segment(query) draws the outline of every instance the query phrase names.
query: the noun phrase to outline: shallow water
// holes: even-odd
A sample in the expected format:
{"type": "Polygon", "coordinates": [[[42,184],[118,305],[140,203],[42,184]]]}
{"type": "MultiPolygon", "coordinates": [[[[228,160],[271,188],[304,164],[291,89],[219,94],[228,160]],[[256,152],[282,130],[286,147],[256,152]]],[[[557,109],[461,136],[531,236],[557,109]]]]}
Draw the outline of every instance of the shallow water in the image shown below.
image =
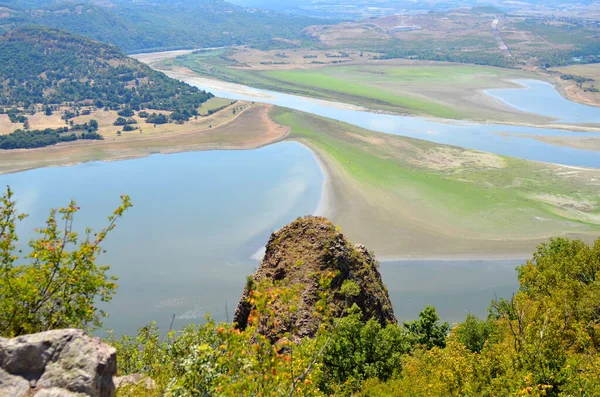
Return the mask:
{"type": "MultiPolygon", "coordinates": [[[[76,219],[76,227],[92,226],[96,229],[103,227],[107,216],[118,204],[120,194],[130,194],[134,204],[104,245],[108,252],[99,261],[113,265],[111,272],[119,277],[119,288],[113,301],[104,306],[110,316],[105,322],[106,328],[115,330],[117,334],[132,333],[139,327],[155,320],[163,331],[169,330],[172,314],[176,316],[174,327],[201,322],[209,312],[218,321],[231,320],[246,279],[259,264],[250,257],[268,240],[269,234],[299,216],[314,213],[320,201],[323,176],[310,150],[296,143],[280,143],[265,148],[249,151],[221,151],[154,155],[147,158],[107,163],[90,163],[69,167],[47,168],[0,176],[0,185],[10,185],[16,193],[19,211],[31,214],[19,227],[22,245],[32,237],[32,230],[43,223],[50,208],[64,206],[74,197],[82,209],[76,219]]],[[[399,320],[414,319],[426,305],[435,305],[445,321],[459,321],[469,312],[484,316],[494,293],[507,297],[516,289],[515,262],[485,261],[408,261],[381,263],[381,270],[399,320]]]]}
{"type": "MultiPolygon", "coordinates": [[[[76,225],[102,228],[106,216],[118,205],[118,195],[128,193],[135,204],[104,245],[108,252],[100,262],[112,264],[112,271],[120,278],[118,294],[105,308],[111,315],[105,322],[106,327],[115,329],[118,334],[135,332],[136,328],[155,320],[163,331],[168,329],[172,314],[176,316],[174,327],[201,321],[210,312],[218,321],[231,319],[246,278],[259,264],[250,257],[267,242],[269,234],[299,216],[314,213],[321,197],[323,176],[311,152],[299,144],[286,142],[251,151],[220,151],[155,155],[146,158],[108,163],[91,163],[70,167],[47,168],[0,176],[0,185],[11,185],[19,202],[19,209],[32,215],[19,227],[23,244],[31,236],[30,232],[44,221],[50,208],[64,206],[73,197],[83,209],[76,225]]],[[[496,295],[507,297],[517,289],[515,267],[520,261],[413,261],[381,263],[381,271],[399,320],[413,319],[425,305],[435,305],[444,321],[462,321],[468,312],[485,317],[489,303],[496,295]]],[[[600,153],[559,147],[524,138],[503,138],[494,133],[566,135],[567,131],[453,122],[440,122],[421,118],[384,115],[348,110],[339,105],[281,94],[264,92],[242,96],[225,92],[215,92],[220,96],[236,99],[259,100],[310,112],[384,132],[420,138],[529,159],[600,168],[600,153]]]]}
{"type": "MultiPolygon", "coordinates": [[[[345,122],[376,131],[421,139],[525,159],[567,165],[600,168],[600,152],[552,145],[519,135],[566,136],[600,136],[598,132],[579,132],[548,128],[538,128],[493,124],[482,124],[450,120],[436,120],[419,117],[382,114],[350,109],[342,104],[268,91],[232,84],[237,90],[222,91],[211,85],[199,85],[190,80],[189,83],[212,92],[217,96],[240,100],[258,101],[303,111],[345,122]],[[517,135],[506,137],[505,133],[517,135]]],[[[539,84],[527,89],[494,90],[494,95],[505,97],[507,101],[511,98],[519,98],[519,104],[524,106],[529,102],[534,103],[536,97],[545,93],[550,89],[557,93],[547,100],[546,106],[551,109],[567,108],[563,102],[573,103],[563,99],[551,85],[539,84]]],[[[600,108],[592,108],[596,113],[589,115],[600,118],[600,108]]],[[[533,105],[528,111],[534,111],[539,108],[533,105]]],[[[596,120],[593,118],[587,118],[578,122],[596,120]]],[[[575,109],[585,105],[572,104],[575,109]]]]}
{"type": "Polygon", "coordinates": [[[138,327],[155,320],[167,328],[173,313],[177,316],[176,326],[202,320],[207,312],[212,312],[224,320],[226,301],[230,306],[232,314],[242,291],[246,276],[251,274],[258,264],[249,257],[265,243],[271,233],[299,216],[313,213],[319,204],[323,175],[310,151],[297,143],[280,143],[265,148],[249,151],[221,151],[155,155],[142,159],[105,163],[90,163],[71,167],[47,168],[0,176],[0,186],[10,185],[16,194],[20,211],[29,213],[30,217],[20,227],[23,244],[28,241],[32,230],[43,223],[50,208],[64,206],[74,197],[82,209],[76,220],[76,226],[104,227],[107,215],[118,205],[119,194],[130,194],[134,205],[104,245],[108,252],[100,262],[112,264],[112,271],[120,278],[118,294],[106,308],[111,316],[105,323],[107,327],[123,332],[133,332],[138,327]]]}
{"type": "Polygon", "coordinates": [[[515,268],[524,261],[510,260],[506,261],[494,260],[490,261],[474,260],[465,261],[415,261],[385,262],[381,263],[380,270],[384,281],[387,286],[397,318],[401,321],[417,318],[420,311],[426,306],[434,306],[443,320],[451,323],[463,321],[468,313],[474,314],[482,318],[486,318],[490,304],[493,299],[502,297],[509,298],[519,288],[515,268]]]}
{"type": "Polygon", "coordinates": [[[514,80],[525,87],[521,89],[499,89],[487,90],[486,93],[495,97],[513,107],[526,112],[538,114],[554,118],[561,122],[572,123],[600,123],[600,107],[590,106],[581,104],[567,100],[558,92],[552,84],[543,81],[535,80],[514,80]]]}

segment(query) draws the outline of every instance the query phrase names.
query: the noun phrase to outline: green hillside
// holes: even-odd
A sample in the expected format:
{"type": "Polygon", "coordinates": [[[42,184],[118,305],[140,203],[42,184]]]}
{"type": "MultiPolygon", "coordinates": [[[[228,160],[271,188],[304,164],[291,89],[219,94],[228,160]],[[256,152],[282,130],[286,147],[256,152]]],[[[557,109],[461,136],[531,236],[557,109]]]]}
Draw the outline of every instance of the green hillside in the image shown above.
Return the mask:
{"type": "Polygon", "coordinates": [[[62,29],[116,45],[126,52],[130,52],[189,47],[207,47],[245,44],[265,46],[282,43],[281,39],[295,39],[306,26],[324,22],[318,19],[283,14],[272,11],[253,9],[247,9],[219,0],[181,0],[174,2],[151,0],[135,2],[120,0],[108,3],[92,2],[40,2],[45,5],[33,5],[29,2],[12,0],[0,2],[0,28],[5,31],[19,26],[38,25],[62,29]]]}
{"type": "Polygon", "coordinates": [[[117,108],[127,105],[135,109],[144,108],[175,111],[194,110],[212,96],[180,81],[172,79],[125,55],[115,46],[105,44],[58,30],[34,27],[16,29],[0,37],[0,106],[29,108],[33,104],[59,105],[67,102],[85,105],[93,104],[99,107],[117,108]]]}

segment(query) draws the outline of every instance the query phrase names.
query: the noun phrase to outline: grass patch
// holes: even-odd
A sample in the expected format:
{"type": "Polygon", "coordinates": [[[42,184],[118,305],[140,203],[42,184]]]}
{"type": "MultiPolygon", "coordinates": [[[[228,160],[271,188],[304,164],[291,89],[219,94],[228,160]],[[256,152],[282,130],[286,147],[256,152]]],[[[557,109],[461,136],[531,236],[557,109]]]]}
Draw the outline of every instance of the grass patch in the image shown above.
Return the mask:
{"type": "Polygon", "coordinates": [[[233,102],[232,100],[224,98],[219,98],[215,97],[210,99],[206,102],[198,109],[198,113],[202,116],[207,116],[212,111],[216,111],[232,104],[233,102]]]}
{"type": "Polygon", "coordinates": [[[486,89],[511,87],[507,80],[518,78],[530,78],[535,76],[526,72],[486,66],[449,64],[445,63],[411,63],[396,60],[376,61],[358,57],[359,61],[355,64],[313,66],[299,64],[297,69],[279,69],[264,65],[237,63],[236,59],[257,58],[260,54],[251,54],[254,58],[244,53],[238,56],[234,51],[213,57],[206,55],[200,56],[192,54],[177,58],[176,63],[204,76],[263,89],[310,97],[336,101],[394,113],[421,115],[452,119],[470,119],[479,121],[520,122],[534,123],[532,114],[526,116],[499,108],[489,101],[474,99],[473,93],[486,89]]]}
{"type": "Polygon", "coordinates": [[[566,196],[592,199],[596,190],[586,185],[588,178],[562,178],[553,166],[427,142],[409,138],[376,133],[346,124],[290,110],[278,109],[272,113],[275,121],[292,128],[290,137],[306,143],[336,163],[375,207],[388,209],[399,222],[405,215],[403,209],[412,208],[415,212],[411,215],[426,223],[435,222],[432,228],[463,230],[467,236],[477,233],[498,238],[502,236],[523,237],[541,236],[550,233],[559,234],[577,230],[600,231],[600,225],[590,221],[586,214],[536,199],[540,195],[566,196]]]}
{"type": "Polygon", "coordinates": [[[378,102],[414,112],[445,118],[461,118],[461,112],[445,105],[388,91],[384,89],[378,88],[346,79],[333,77],[331,73],[323,73],[319,71],[305,71],[293,70],[291,71],[268,71],[260,73],[271,78],[296,85],[322,91],[330,91],[334,97],[337,94],[348,95],[359,98],[363,100],[378,102]]]}

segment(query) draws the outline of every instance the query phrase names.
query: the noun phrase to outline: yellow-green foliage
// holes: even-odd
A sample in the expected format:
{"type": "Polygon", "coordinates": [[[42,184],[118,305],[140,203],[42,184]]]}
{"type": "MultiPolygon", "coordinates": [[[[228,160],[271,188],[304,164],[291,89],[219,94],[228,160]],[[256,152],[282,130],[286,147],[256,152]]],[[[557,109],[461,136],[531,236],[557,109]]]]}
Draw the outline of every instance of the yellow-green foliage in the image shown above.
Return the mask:
{"type": "Polygon", "coordinates": [[[361,396],[387,395],[392,396],[497,396],[520,395],[545,396],[600,396],[600,282],[598,278],[600,267],[600,238],[592,248],[578,240],[556,239],[539,247],[532,259],[518,269],[521,288],[511,300],[499,300],[493,303],[491,319],[496,329],[488,335],[481,353],[471,351],[459,341],[457,329],[451,334],[446,349],[435,348],[428,351],[419,349],[404,358],[402,375],[386,384],[373,380],[364,386],[361,396]]]}
{"type": "MultiPolygon", "coordinates": [[[[321,376],[321,365],[318,354],[328,342],[327,321],[324,321],[318,336],[313,339],[305,339],[297,343],[292,342],[295,336],[291,333],[279,335],[277,340],[273,340],[257,331],[267,323],[275,325],[286,318],[273,308],[276,301],[291,307],[297,292],[294,288],[277,283],[262,282],[254,286],[249,299],[256,308],[250,316],[247,328],[242,332],[230,324],[217,324],[210,320],[204,326],[192,326],[170,334],[165,342],[159,342],[159,330],[154,326],[144,327],[136,338],[128,337],[111,341],[118,350],[119,374],[143,373],[152,377],[158,384],[157,394],[169,396],[202,396],[206,395],[223,396],[324,396],[317,386],[321,376]]],[[[146,395],[142,388],[119,389],[117,396],[137,396],[146,395]]],[[[326,275],[324,285],[334,277],[326,275]]],[[[325,310],[321,315],[326,316],[326,304],[325,310]]]]}
{"type": "MultiPolygon", "coordinates": [[[[250,328],[242,332],[228,324],[217,325],[211,322],[202,327],[186,329],[155,350],[158,344],[158,333],[137,344],[118,343],[122,372],[145,372],[160,380],[161,392],[173,396],[212,395],[315,396],[325,395],[374,397],[379,396],[595,396],[600,395],[600,282],[596,277],[600,268],[600,238],[592,248],[579,240],[556,239],[539,247],[532,259],[518,269],[521,288],[512,299],[493,301],[488,320],[482,321],[470,316],[442,341],[444,327],[431,307],[424,310],[417,322],[383,328],[375,322],[362,323],[356,308],[348,311],[347,317],[333,321],[324,316],[324,324],[317,338],[291,342],[293,334],[273,343],[256,331],[262,321],[280,321],[271,308],[278,298],[293,302],[294,290],[280,285],[263,284],[255,288],[251,298],[256,305],[250,328]],[[143,365],[128,366],[136,360],[143,365]]],[[[120,396],[136,396],[121,391],[120,396]]]]}
{"type": "Polygon", "coordinates": [[[98,301],[109,302],[117,287],[116,278],[106,275],[110,267],[97,265],[96,260],[101,251],[100,245],[115,226],[116,222],[131,205],[129,197],[123,195],[122,203],[108,219],[108,227],[95,234],[88,228],[86,238],[82,239],[73,230],[74,218],[79,209],[73,200],[67,207],[51,211],[43,229],[36,229],[37,237],[29,242],[30,253],[20,258],[17,248],[18,237],[16,233],[17,224],[27,216],[18,213],[12,191],[8,188],[0,200],[0,336],[10,337],[60,328],[89,328],[100,327],[105,313],[94,305],[98,301]]]}
{"type": "MultiPolygon", "coordinates": [[[[321,322],[316,338],[301,338],[287,324],[297,308],[299,289],[285,280],[275,282],[268,280],[252,283],[248,299],[253,308],[243,332],[232,324],[216,324],[210,318],[206,325],[189,327],[162,338],[155,324],[142,328],[137,336],[109,341],[117,348],[119,375],[144,374],[156,381],[157,389],[148,391],[141,385],[117,390],[117,396],[327,396],[504,396],[519,395],[542,396],[600,396],[600,238],[592,247],[578,240],[558,238],[540,246],[531,259],[517,269],[521,289],[510,299],[498,299],[492,302],[489,319],[482,321],[471,315],[448,334],[447,324],[440,324],[435,308],[427,307],[414,322],[383,327],[375,320],[364,322],[358,307],[344,307],[344,318],[332,318],[332,298],[347,300],[361,292],[358,284],[344,283],[339,296],[331,293],[335,272],[320,274],[319,297],[314,309],[321,322]],[[275,330],[266,335],[262,329],[275,330]]],[[[16,224],[25,217],[17,213],[11,189],[0,200],[0,334],[8,336],[63,327],[85,327],[99,324],[103,313],[93,306],[96,299],[109,300],[117,286],[106,274],[108,268],[95,265],[99,245],[131,204],[127,196],[109,219],[109,226],[95,235],[91,233],[81,243],[72,229],[73,218],[78,209],[74,203],[51,213],[46,225],[30,243],[31,253],[19,259],[16,250],[16,224]],[[64,229],[60,231],[57,214],[63,219],[64,229]]]]}

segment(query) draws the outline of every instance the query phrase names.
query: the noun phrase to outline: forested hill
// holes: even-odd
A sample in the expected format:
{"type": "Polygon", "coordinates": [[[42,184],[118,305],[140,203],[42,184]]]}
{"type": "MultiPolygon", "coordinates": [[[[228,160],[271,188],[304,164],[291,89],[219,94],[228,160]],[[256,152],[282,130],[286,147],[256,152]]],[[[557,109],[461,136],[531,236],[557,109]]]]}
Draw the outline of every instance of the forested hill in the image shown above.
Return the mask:
{"type": "Polygon", "coordinates": [[[35,104],[58,105],[66,102],[116,108],[127,105],[133,108],[144,108],[173,111],[197,108],[212,95],[153,70],[146,65],[123,54],[117,47],[61,31],[40,27],[14,29],[0,37],[0,107],[28,107],[35,104]]]}
{"type": "Polygon", "coordinates": [[[116,45],[124,51],[129,52],[197,47],[213,47],[244,44],[262,46],[280,43],[282,39],[295,39],[306,26],[317,24],[323,24],[322,20],[299,16],[287,15],[271,11],[244,8],[219,0],[142,0],[138,1],[124,0],[100,1],[62,2],[39,1],[35,3],[17,0],[0,0],[0,29],[6,31],[18,26],[37,25],[58,28],[116,45]]]}

